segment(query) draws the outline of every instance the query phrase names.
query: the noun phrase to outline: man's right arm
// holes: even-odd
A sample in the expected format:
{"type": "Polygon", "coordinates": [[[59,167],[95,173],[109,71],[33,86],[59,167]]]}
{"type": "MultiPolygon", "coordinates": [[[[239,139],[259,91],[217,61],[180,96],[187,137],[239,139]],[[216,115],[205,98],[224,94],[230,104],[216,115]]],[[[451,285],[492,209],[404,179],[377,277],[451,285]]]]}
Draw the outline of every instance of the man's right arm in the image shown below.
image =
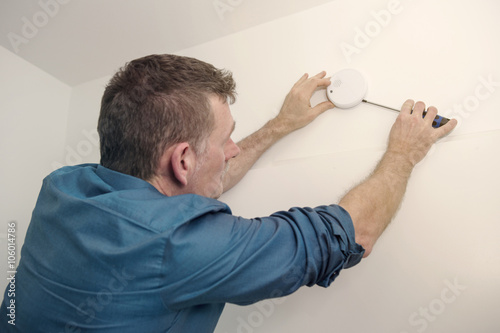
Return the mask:
{"type": "Polygon", "coordinates": [[[437,108],[430,107],[425,118],[421,118],[426,105],[421,102],[415,103],[411,100],[407,100],[403,106],[401,112],[391,130],[387,150],[372,174],[364,181],[346,194],[339,203],[351,216],[354,225],[356,242],[365,248],[365,257],[369,255],[375,243],[392,219],[400,205],[405,192],[408,180],[415,165],[422,160],[435,142],[455,128],[457,121],[453,119],[445,125],[437,129],[432,127],[432,122],[437,113],[437,108]]]}

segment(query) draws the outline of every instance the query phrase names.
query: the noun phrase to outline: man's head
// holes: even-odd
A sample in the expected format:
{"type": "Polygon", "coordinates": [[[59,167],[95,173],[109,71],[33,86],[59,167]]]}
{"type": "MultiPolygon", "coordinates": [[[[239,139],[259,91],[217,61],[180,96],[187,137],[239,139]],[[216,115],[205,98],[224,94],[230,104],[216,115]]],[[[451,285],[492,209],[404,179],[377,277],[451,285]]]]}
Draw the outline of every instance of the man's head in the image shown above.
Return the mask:
{"type": "Polygon", "coordinates": [[[190,149],[201,157],[206,148],[207,140],[217,127],[212,104],[218,99],[220,106],[228,102],[233,103],[235,99],[235,83],[230,72],[217,69],[213,65],[191,58],[172,55],[152,55],[129,62],[116,73],[109,83],[103,95],[98,125],[101,153],[101,164],[110,169],[149,181],[157,176],[162,156],[170,148],[181,143],[187,143],[190,149]]]}

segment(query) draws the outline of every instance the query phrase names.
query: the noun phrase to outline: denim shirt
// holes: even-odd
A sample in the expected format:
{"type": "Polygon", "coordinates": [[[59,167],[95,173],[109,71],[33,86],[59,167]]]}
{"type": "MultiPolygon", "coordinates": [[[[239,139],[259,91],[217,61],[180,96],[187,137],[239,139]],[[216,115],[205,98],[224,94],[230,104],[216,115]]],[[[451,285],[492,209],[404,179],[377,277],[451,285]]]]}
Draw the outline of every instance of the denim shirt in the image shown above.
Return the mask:
{"type": "Polygon", "coordinates": [[[314,208],[293,208],[267,217],[248,219],[232,215],[228,206],[220,201],[192,194],[169,197],[162,194],[146,181],[92,163],[58,169],[44,179],[23,246],[15,283],[15,326],[8,323],[10,297],[5,293],[0,312],[0,332],[48,333],[85,332],[198,332],[213,332],[226,302],[245,305],[265,299],[288,295],[302,286],[329,286],[342,269],[359,263],[365,250],[354,241],[354,228],[349,214],[339,206],[333,205],[314,208]]]}

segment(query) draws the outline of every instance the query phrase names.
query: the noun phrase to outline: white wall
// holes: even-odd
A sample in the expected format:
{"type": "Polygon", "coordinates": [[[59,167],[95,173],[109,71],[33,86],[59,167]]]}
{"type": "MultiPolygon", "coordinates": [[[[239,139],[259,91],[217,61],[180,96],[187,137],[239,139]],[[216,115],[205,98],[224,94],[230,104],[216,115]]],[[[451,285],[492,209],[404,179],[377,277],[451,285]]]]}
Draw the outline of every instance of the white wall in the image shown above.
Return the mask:
{"type": "MultiPolygon", "coordinates": [[[[500,46],[500,24],[495,16],[500,11],[500,3],[492,1],[355,1],[339,0],[182,52],[233,70],[239,85],[240,99],[232,108],[237,124],[236,137],[240,138],[256,129],[277,112],[285,94],[303,72],[314,74],[324,69],[330,74],[346,67],[354,67],[364,72],[369,80],[368,100],[398,107],[408,98],[422,100],[439,108],[442,115],[459,118],[461,126],[439,143],[416,169],[411,179],[403,206],[370,257],[355,268],[343,272],[330,288],[305,288],[278,304],[267,302],[247,307],[227,306],[216,332],[350,332],[393,333],[434,332],[495,332],[500,330],[500,268],[497,261],[500,250],[500,199],[498,195],[500,159],[498,152],[500,141],[500,46]],[[348,44],[357,51],[347,58],[341,48],[348,44]],[[381,10],[389,8],[396,14],[382,15],[381,10]],[[366,29],[372,37],[364,37],[357,31],[366,29]]],[[[349,188],[368,174],[382,154],[390,127],[396,117],[394,113],[366,105],[361,105],[352,110],[332,110],[323,115],[308,127],[289,136],[272,148],[238,186],[223,196],[235,213],[250,217],[264,215],[296,205],[317,205],[337,201],[349,188]]],[[[323,91],[315,96],[314,101],[325,100],[323,91]]]]}
{"type": "MultiPolygon", "coordinates": [[[[324,5],[180,52],[232,70],[238,83],[239,99],[232,108],[237,124],[234,139],[240,139],[257,129],[278,112],[285,95],[296,80],[305,72],[314,74],[324,69],[330,74],[345,67],[359,68],[367,75],[370,85],[367,99],[397,107],[408,97],[438,106],[441,115],[460,118],[460,127],[439,143],[416,169],[410,181],[407,194],[401,209],[369,258],[356,267],[343,272],[330,288],[305,288],[282,300],[243,307],[228,305],[217,328],[217,333],[244,332],[362,332],[383,333],[444,332],[462,333],[499,331],[500,325],[497,316],[500,311],[499,224],[500,211],[498,194],[500,159],[497,152],[500,139],[500,69],[499,23],[496,17],[500,4],[491,0],[449,2],[441,1],[337,0],[324,5]],[[347,58],[342,51],[341,46],[357,51],[347,58]],[[391,8],[394,14],[382,15],[380,10],[391,8]],[[372,37],[363,37],[358,31],[366,29],[372,37]]],[[[311,206],[336,202],[351,187],[369,173],[383,152],[388,132],[397,115],[365,104],[351,110],[330,110],[307,127],[288,136],[269,150],[240,184],[221,198],[232,207],[234,213],[248,217],[264,215],[293,206],[311,206]]],[[[98,150],[90,131],[95,130],[100,100],[107,77],[73,88],[68,124],[54,124],[61,119],[60,113],[44,113],[46,126],[68,129],[67,141],[58,150],[61,162],[98,162],[98,150]]],[[[322,90],[313,97],[314,103],[326,99],[322,90]]],[[[38,172],[35,182],[41,182],[41,168],[33,166],[38,172]]]]}
{"type": "MultiPolygon", "coordinates": [[[[0,78],[0,112],[1,116],[0,127],[0,155],[2,159],[2,171],[0,175],[1,190],[0,195],[0,249],[6,254],[7,242],[7,224],[12,221],[17,221],[16,239],[18,260],[25,235],[43,178],[53,170],[52,166],[54,162],[61,159],[66,137],[67,115],[71,93],[71,89],[67,86],[34,66],[23,60],[4,48],[0,47],[0,60],[2,71],[0,78]]],[[[7,272],[7,254],[0,261],[1,272],[7,272]]],[[[2,291],[8,280],[2,279],[0,285],[2,291]]]]}
{"type": "Polygon", "coordinates": [[[107,83],[111,77],[106,77],[95,80],[73,87],[72,92],[72,96],[68,114],[69,119],[67,127],[67,132],[66,145],[63,159],[61,160],[61,164],[70,165],[90,162],[93,163],[99,163],[100,159],[99,148],[99,140],[97,130],[97,124],[100,108],[101,98],[107,83]]]}

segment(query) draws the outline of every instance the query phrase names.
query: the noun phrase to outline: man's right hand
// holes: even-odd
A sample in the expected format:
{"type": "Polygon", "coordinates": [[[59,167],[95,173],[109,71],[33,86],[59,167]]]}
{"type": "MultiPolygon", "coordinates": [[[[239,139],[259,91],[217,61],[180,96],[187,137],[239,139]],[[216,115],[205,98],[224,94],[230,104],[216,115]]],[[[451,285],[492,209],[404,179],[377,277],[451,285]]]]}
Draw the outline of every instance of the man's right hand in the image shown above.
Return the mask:
{"type": "Polygon", "coordinates": [[[425,105],[422,101],[416,103],[412,100],[407,100],[402,106],[401,111],[392,128],[390,133],[387,151],[391,153],[399,154],[401,157],[406,158],[409,163],[414,166],[423,159],[434,143],[440,138],[446,135],[456,127],[457,123],[457,119],[452,119],[446,124],[438,128],[433,128],[432,123],[437,113],[437,109],[432,106],[428,108],[426,116],[423,119],[423,113],[425,109],[425,105]]]}

